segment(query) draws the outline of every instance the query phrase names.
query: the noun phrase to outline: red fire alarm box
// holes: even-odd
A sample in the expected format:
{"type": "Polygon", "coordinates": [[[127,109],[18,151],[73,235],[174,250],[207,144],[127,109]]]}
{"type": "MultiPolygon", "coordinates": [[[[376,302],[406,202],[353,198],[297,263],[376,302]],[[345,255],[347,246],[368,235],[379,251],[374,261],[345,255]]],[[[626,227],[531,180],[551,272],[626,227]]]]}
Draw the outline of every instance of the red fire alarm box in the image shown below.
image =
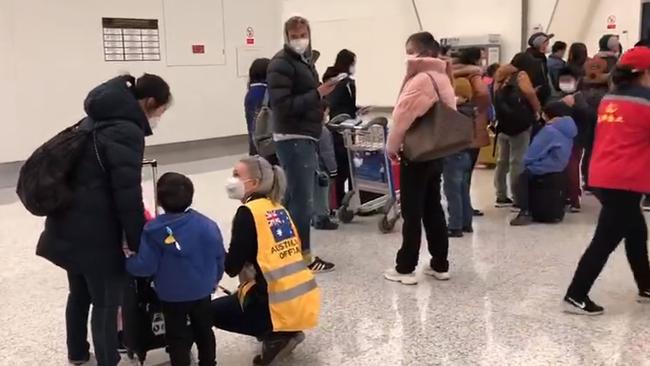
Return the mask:
{"type": "Polygon", "coordinates": [[[192,53],[195,54],[205,54],[205,45],[201,45],[203,44],[199,45],[192,45],[192,53]]]}

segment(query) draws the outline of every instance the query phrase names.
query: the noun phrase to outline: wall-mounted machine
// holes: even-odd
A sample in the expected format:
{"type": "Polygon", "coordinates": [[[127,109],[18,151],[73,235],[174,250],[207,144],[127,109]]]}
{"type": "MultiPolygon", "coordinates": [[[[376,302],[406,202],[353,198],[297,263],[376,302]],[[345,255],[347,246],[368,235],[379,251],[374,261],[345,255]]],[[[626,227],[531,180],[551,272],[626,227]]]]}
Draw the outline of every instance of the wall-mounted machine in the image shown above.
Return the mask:
{"type": "Polygon", "coordinates": [[[501,36],[498,34],[486,34],[488,35],[441,38],[440,42],[442,46],[450,46],[451,48],[450,52],[453,54],[463,49],[471,47],[480,47],[483,51],[488,65],[495,63],[501,63],[501,36]]]}

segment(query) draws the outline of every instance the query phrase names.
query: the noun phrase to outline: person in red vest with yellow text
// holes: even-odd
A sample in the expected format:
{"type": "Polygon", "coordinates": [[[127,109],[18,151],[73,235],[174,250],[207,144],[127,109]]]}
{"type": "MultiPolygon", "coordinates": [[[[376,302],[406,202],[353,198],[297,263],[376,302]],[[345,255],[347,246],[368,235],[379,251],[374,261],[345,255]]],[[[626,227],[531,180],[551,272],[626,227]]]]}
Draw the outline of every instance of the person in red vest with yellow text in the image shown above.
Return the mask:
{"type": "Polygon", "coordinates": [[[622,56],[613,72],[614,91],[604,97],[599,107],[596,134],[590,166],[589,185],[597,189],[597,195],[602,204],[602,208],[593,240],[583,255],[564,300],[565,311],[573,314],[598,315],[603,313],[604,309],[589,299],[588,294],[593,284],[605,265],[609,256],[624,239],[627,257],[639,290],[638,302],[650,303],[650,268],[647,245],[647,227],[641,208],[643,193],[650,192],[650,95],[650,48],[635,47],[622,56]]]}
{"type": "Polygon", "coordinates": [[[290,214],[280,203],[286,189],[285,175],[279,166],[273,166],[262,157],[246,157],[234,166],[233,176],[229,178],[226,187],[229,197],[243,203],[234,217],[230,247],[225,260],[225,272],[232,277],[239,275],[241,283],[236,294],[216,299],[212,303],[214,326],[225,331],[257,337],[263,341],[262,354],[253,358],[254,365],[266,365],[288,354],[306,338],[302,331],[317,327],[320,310],[321,294],[314,277],[303,259],[300,239],[290,214]]]}

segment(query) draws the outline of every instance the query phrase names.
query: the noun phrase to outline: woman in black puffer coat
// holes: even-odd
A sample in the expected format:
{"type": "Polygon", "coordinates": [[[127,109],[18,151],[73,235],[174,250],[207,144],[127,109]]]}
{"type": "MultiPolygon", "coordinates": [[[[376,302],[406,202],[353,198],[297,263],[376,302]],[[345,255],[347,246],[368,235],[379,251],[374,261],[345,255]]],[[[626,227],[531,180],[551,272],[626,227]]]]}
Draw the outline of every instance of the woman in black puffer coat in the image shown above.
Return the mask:
{"type": "MultiPolygon", "coordinates": [[[[323,77],[323,81],[326,82],[342,73],[347,73],[350,77],[338,83],[333,91],[327,98],[330,109],[330,119],[342,114],[348,114],[350,117],[355,118],[359,109],[356,103],[356,83],[353,77],[355,73],[356,63],[356,54],[346,49],[342,49],[338,54],[334,66],[328,67],[323,77]]],[[[336,200],[337,206],[340,206],[346,192],[346,183],[350,177],[350,173],[347,150],[344,145],[343,136],[337,131],[332,131],[332,135],[334,144],[338,169],[335,182],[336,200]]]]}
{"type": "Polygon", "coordinates": [[[91,322],[94,347],[98,366],[115,366],[119,363],[117,327],[117,314],[125,284],[125,268],[122,247],[125,241],[131,250],[137,251],[145,219],[141,183],[141,175],[145,136],[149,136],[170,102],[171,96],[168,84],[156,75],[145,74],[137,80],[129,75],[117,77],[98,86],[89,93],[84,105],[87,116],[82,124],[93,124],[97,130],[93,140],[89,141],[71,178],[74,195],[71,208],[47,219],[37,247],[37,254],[66,270],[69,284],[69,293],[66,311],[68,358],[72,364],[82,364],[90,359],[87,337],[87,323],[90,304],[94,305],[91,322]]]}

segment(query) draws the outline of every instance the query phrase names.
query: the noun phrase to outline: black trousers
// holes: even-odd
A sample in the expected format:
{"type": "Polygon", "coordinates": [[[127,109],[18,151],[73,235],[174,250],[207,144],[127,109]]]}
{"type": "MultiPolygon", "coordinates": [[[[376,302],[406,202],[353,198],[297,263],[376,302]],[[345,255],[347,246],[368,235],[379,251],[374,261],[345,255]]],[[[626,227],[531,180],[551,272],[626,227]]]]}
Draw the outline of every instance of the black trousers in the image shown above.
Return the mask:
{"type": "Polygon", "coordinates": [[[212,301],[211,308],[214,326],[219,329],[237,334],[241,334],[255,337],[259,340],[274,340],[279,338],[295,336],[296,332],[273,332],[273,328],[268,305],[268,298],[263,298],[257,294],[251,294],[247,299],[243,310],[236,295],[232,295],[218,298],[212,301]]]}
{"type": "Polygon", "coordinates": [[[116,366],[121,359],[118,353],[117,318],[118,308],[122,303],[125,280],[125,275],[80,274],[68,272],[69,292],[66,309],[66,322],[68,358],[73,361],[82,361],[89,357],[89,345],[87,339],[88,317],[91,304],[92,310],[91,326],[94,349],[98,366],[116,366]]]}
{"type": "Polygon", "coordinates": [[[627,258],[640,291],[650,290],[650,266],[648,258],[647,239],[647,226],[640,205],[643,194],[625,191],[604,189],[599,191],[597,195],[601,202],[602,206],[595,233],[592,242],[583,255],[579,263],[572,282],[566,295],[577,301],[583,301],[587,296],[593,284],[605,265],[610,254],[616,249],[620,242],[624,239],[627,258]]]}
{"type": "Polygon", "coordinates": [[[335,155],[337,166],[337,175],[335,179],[335,191],[337,208],[340,207],[347,191],[351,189],[350,176],[350,170],[348,152],[344,145],[344,141],[343,137],[339,132],[333,131],[332,133],[335,155]]]}
{"type": "Polygon", "coordinates": [[[188,302],[162,302],[163,313],[165,318],[166,338],[169,353],[172,366],[190,366],[190,355],[192,344],[196,342],[199,356],[199,366],[216,366],[216,349],[215,338],[212,328],[212,314],[210,306],[211,302],[210,296],[201,300],[188,302]],[[190,322],[190,326],[188,326],[188,318],[190,322]]]}
{"type": "Polygon", "coordinates": [[[402,158],[401,164],[400,179],[401,183],[400,192],[400,197],[403,220],[402,235],[403,242],[396,259],[396,272],[405,274],[413,272],[418,264],[423,225],[425,230],[429,251],[432,257],[430,264],[433,269],[439,272],[447,272],[449,265],[447,260],[449,244],[446,219],[441,203],[441,177],[443,170],[443,160],[438,160],[414,163],[402,158]]]}
{"type": "Polygon", "coordinates": [[[522,212],[526,214],[530,214],[530,179],[534,176],[526,169],[524,169],[517,179],[517,183],[515,187],[514,186],[515,194],[518,198],[518,205],[522,212]]]}

